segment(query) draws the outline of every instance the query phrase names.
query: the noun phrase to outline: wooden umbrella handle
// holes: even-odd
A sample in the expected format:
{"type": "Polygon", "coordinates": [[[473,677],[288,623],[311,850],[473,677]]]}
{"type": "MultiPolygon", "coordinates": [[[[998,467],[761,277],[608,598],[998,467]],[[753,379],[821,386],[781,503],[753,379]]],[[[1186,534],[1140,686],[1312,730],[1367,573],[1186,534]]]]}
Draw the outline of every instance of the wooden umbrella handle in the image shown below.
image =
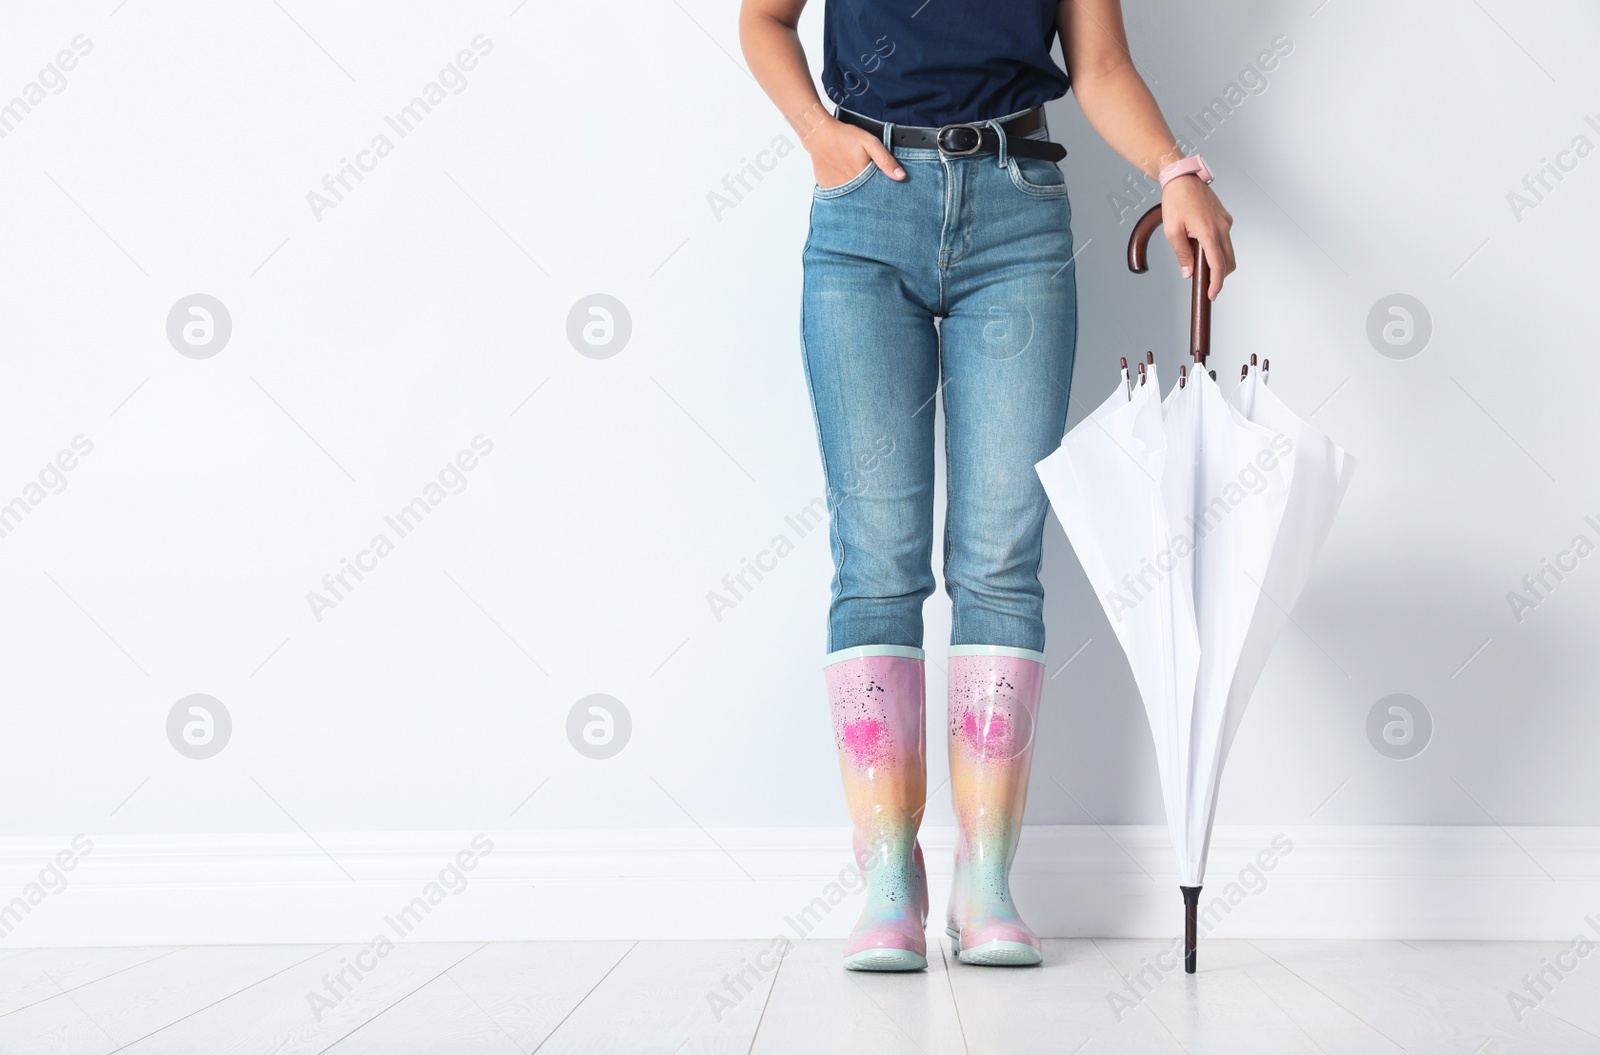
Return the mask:
{"type": "MultiPolygon", "coordinates": [[[[1210,266],[1199,243],[1191,238],[1189,243],[1197,263],[1192,280],[1190,350],[1203,364],[1209,356],[1210,343],[1211,302],[1207,294],[1210,282],[1210,266]]],[[[1162,223],[1162,206],[1157,204],[1144,214],[1135,224],[1128,246],[1128,267],[1134,273],[1148,272],[1148,245],[1155,228],[1162,223]]]]}

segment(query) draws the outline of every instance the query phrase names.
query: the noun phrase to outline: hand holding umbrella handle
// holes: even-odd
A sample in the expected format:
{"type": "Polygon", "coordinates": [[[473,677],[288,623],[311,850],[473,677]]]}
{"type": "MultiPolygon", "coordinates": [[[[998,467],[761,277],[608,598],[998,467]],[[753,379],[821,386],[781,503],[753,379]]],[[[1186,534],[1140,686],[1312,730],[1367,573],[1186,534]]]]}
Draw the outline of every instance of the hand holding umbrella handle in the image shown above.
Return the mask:
{"type": "MultiPolygon", "coordinates": [[[[1189,242],[1196,262],[1192,283],[1190,352],[1203,364],[1209,356],[1211,303],[1207,293],[1210,283],[1210,266],[1199,243],[1191,238],[1189,242]]],[[[1162,223],[1162,206],[1158,204],[1144,214],[1135,224],[1128,246],[1128,267],[1134,273],[1148,272],[1148,244],[1156,227],[1162,223]]]]}

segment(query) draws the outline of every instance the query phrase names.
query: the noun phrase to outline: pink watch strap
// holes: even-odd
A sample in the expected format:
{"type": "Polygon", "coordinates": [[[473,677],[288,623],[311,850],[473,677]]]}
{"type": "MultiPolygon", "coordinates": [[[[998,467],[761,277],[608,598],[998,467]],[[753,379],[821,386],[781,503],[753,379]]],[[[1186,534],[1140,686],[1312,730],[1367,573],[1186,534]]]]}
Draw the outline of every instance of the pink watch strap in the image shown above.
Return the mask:
{"type": "Polygon", "coordinates": [[[1159,183],[1163,187],[1173,179],[1183,175],[1196,174],[1207,184],[1213,182],[1213,177],[1200,154],[1179,160],[1166,166],[1158,174],[1159,183]]]}

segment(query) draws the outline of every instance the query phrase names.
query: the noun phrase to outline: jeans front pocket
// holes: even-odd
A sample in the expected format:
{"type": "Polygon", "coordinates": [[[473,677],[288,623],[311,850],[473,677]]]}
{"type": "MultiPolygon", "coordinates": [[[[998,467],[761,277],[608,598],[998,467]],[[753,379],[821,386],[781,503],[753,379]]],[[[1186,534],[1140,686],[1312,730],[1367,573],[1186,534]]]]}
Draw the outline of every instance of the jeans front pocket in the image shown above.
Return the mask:
{"type": "Polygon", "coordinates": [[[1007,166],[1012,182],[1018,190],[1036,197],[1054,197],[1067,194],[1069,189],[1062,172],[1056,163],[1042,159],[1012,157],[1007,160],[1007,166]]]}
{"type": "Polygon", "coordinates": [[[814,195],[816,199],[827,200],[841,197],[854,191],[865,184],[879,171],[876,162],[869,160],[866,167],[857,175],[845,183],[834,187],[825,188],[818,186],[814,188],[814,195]]]}

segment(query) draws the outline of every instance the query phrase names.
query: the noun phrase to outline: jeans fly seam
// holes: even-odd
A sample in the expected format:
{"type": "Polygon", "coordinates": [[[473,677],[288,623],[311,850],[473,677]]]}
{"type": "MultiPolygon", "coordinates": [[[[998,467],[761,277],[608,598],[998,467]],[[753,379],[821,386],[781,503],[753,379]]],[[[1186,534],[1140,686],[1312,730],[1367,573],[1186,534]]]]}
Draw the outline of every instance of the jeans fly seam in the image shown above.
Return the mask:
{"type": "Polygon", "coordinates": [[[939,244],[937,255],[937,273],[939,285],[939,313],[944,315],[946,308],[946,295],[945,272],[948,265],[949,251],[946,246],[950,228],[951,214],[953,172],[949,159],[940,157],[943,180],[943,206],[939,244]]]}

